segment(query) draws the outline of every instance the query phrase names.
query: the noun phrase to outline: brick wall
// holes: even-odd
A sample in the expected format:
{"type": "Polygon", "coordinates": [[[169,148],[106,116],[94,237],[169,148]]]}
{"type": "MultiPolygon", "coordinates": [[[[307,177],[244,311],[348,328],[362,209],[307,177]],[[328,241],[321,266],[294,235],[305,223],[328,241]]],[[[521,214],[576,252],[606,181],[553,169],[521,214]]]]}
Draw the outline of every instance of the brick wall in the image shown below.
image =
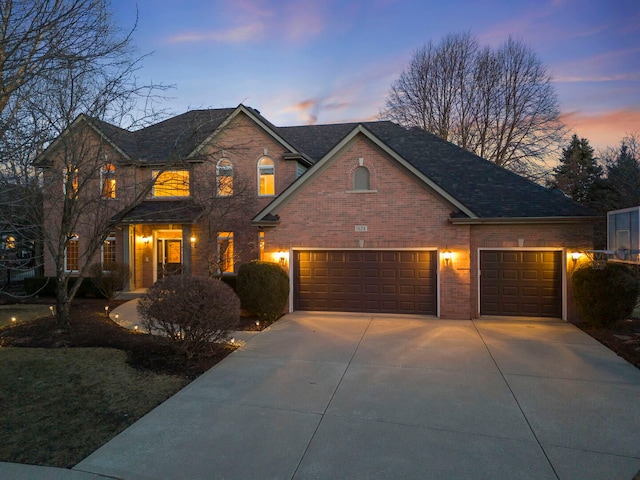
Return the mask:
{"type": "MultiPolygon", "coordinates": [[[[309,180],[305,188],[293,195],[290,201],[275,211],[280,217],[280,224],[265,233],[265,252],[270,259],[275,259],[276,252],[293,248],[365,248],[369,249],[390,248],[435,248],[442,252],[448,249],[452,254],[451,262],[440,261],[440,317],[445,318],[474,319],[478,314],[478,249],[482,247],[519,247],[519,239],[523,239],[525,247],[550,247],[583,250],[592,247],[591,228],[590,224],[572,225],[453,225],[449,219],[454,207],[413,177],[397,163],[361,136],[348,145],[309,180]],[[361,164],[369,169],[371,192],[353,192],[353,171],[361,164]],[[368,227],[366,232],[356,231],[356,225],[368,227]]],[[[568,319],[573,320],[578,318],[568,285],[568,319]]],[[[573,265],[571,261],[567,265],[567,279],[569,284],[573,265]]]]}
{"type": "Polygon", "coordinates": [[[440,313],[443,318],[469,318],[469,226],[452,226],[448,220],[453,207],[449,203],[437,196],[381,151],[361,136],[352,142],[298,194],[278,212],[281,222],[275,229],[265,231],[265,250],[268,254],[292,248],[426,248],[449,249],[455,257],[447,267],[441,261],[440,282],[441,296],[440,313]],[[370,173],[370,192],[353,192],[353,172],[361,163],[370,173]],[[366,232],[356,232],[356,225],[368,227],[366,232]]]}

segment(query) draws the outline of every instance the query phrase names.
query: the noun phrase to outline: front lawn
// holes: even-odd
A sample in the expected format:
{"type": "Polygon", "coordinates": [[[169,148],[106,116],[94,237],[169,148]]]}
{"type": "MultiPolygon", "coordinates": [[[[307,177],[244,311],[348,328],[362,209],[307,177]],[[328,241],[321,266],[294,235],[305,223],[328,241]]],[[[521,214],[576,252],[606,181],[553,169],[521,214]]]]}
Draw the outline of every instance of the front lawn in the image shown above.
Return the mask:
{"type": "MultiPolygon", "coordinates": [[[[0,461],[63,467],[71,467],[230,353],[234,348],[224,345],[214,345],[208,354],[196,360],[189,360],[162,337],[133,332],[118,326],[107,317],[104,310],[105,300],[79,299],[74,302],[69,328],[59,329],[45,304],[47,314],[41,318],[0,327],[0,461]]],[[[112,302],[111,308],[122,302],[112,302]]]]}
{"type": "Polygon", "coordinates": [[[2,409],[0,416],[0,460],[12,462],[65,467],[71,467],[189,382],[185,376],[169,375],[137,370],[126,363],[126,352],[117,349],[95,348],[0,348],[0,402],[2,409]]]}

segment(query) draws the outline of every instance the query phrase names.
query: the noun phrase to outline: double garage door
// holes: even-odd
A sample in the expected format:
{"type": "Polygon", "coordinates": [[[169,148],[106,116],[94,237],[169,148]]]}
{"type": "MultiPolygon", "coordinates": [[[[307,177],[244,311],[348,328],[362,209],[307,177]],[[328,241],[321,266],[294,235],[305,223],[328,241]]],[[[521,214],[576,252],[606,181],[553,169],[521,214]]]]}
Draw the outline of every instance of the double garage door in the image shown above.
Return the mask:
{"type": "MultiPolygon", "coordinates": [[[[293,267],[294,310],[303,310],[393,313],[410,313],[430,315],[437,315],[437,255],[435,251],[408,251],[318,250],[304,251],[294,250],[293,267]]],[[[498,250],[481,250],[480,255],[480,315],[562,317],[562,253],[558,251],[498,250]]]]}
{"type": "Polygon", "coordinates": [[[328,250],[296,251],[293,256],[294,292],[294,310],[364,312],[389,313],[410,313],[432,315],[437,315],[437,256],[435,251],[378,251],[348,250],[344,251],[328,250]]]}
{"type": "Polygon", "coordinates": [[[562,318],[562,253],[558,251],[543,251],[485,250],[480,252],[480,315],[552,317],[562,318]]]}

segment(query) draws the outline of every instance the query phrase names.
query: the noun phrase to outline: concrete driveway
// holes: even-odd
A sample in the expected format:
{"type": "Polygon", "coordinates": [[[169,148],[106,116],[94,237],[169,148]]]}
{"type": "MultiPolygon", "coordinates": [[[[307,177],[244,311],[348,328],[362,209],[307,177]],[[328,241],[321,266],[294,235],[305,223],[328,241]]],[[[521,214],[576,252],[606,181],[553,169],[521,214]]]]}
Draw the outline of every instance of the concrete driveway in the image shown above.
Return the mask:
{"type": "Polygon", "coordinates": [[[293,313],[248,341],[244,346],[76,466],[75,471],[131,480],[168,479],[505,479],[631,479],[640,468],[640,372],[569,323],[495,319],[448,321],[425,317],[357,314],[293,313]]]}

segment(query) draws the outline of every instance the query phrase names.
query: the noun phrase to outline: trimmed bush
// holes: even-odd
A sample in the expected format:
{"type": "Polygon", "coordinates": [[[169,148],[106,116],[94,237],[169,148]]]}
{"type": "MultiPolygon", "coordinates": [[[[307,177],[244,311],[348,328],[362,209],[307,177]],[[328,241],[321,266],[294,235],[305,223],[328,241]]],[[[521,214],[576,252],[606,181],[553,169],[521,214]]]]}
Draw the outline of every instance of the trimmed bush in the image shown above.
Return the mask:
{"type": "Polygon", "coordinates": [[[160,280],[150,287],[147,292],[139,301],[137,309],[143,320],[144,327],[151,333],[159,332],[165,335],[172,341],[190,358],[198,356],[213,342],[227,339],[230,331],[236,328],[240,315],[240,300],[230,287],[221,281],[206,277],[175,275],[160,280]]]}
{"type": "Polygon", "coordinates": [[[101,263],[95,263],[90,266],[88,271],[94,285],[103,296],[112,301],[118,293],[124,289],[131,275],[129,266],[124,263],[113,262],[103,266],[101,263]]]}
{"type": "Polygon", "coordinates": [[[575,299],[586,323],[593,327],[602,328],[610,326],[616,322],[630,316],[636,304],[640,290],[640,283],[629,267],[621,263],[607,262],[603,269],[596,269],[589,265],[582,266],[574,272],[572,281],[575,299]]]}
{"type": "Polygon", "coordinates": [[[259,317],[267,322],[273,322],[281,316],[289,295],[289,278],[287,274],[277,263],[258,261],[254,261],[241,265],[238,271],[237,290],[243,308],[250,313],[259,317]]]}

